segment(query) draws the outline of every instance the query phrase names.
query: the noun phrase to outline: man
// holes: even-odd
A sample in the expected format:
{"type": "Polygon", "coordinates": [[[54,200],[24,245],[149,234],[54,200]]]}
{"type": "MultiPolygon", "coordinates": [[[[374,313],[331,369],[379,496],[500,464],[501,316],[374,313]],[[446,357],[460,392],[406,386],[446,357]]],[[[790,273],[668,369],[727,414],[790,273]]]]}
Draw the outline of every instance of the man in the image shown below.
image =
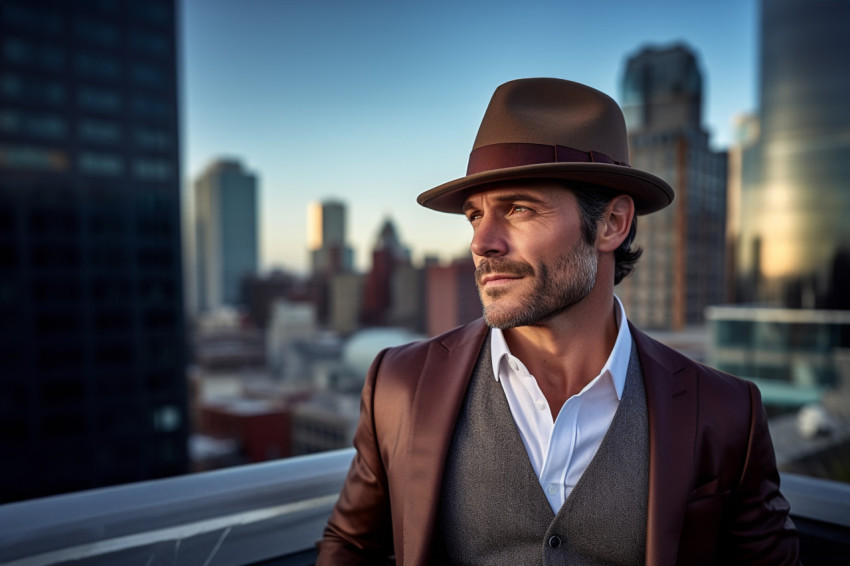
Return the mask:
{"type": "Polygon", "coordinates": [[[363,389],[361,419],[355,437],[356,455],[320,546],[318,564],[530,564],[797,564],[797,538],[779,484],[774,455],[758,390],[751,384],[694,363],[631,326],[613,290],[640,256],[632,247],[636,215],[654,212],[670,204],[674,191],[661,179],[628,166],[628,148],[623,114],[611,98],[587,86],[556,79],[524,79],[498,87],[484,117],[470,157],[468,175],[420,194],[419,203],[434,210],[465,214],[473,229],[471,247],[485,318],[426,341],[386,350],[375,359],[363,389]]]}

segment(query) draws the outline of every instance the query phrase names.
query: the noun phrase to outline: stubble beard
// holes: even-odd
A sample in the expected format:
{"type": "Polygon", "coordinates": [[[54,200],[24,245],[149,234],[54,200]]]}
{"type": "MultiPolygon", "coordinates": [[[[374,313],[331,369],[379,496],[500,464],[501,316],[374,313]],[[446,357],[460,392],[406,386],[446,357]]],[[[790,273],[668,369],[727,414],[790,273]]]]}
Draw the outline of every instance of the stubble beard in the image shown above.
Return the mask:
{"type": "Polygon", "coordinates": [[[541,263],[536,270],[528,263],[496,258],[483,258],[476,270],[476,279],[482,303],[484,320],[490,327],[503,329],[539,325],[562,313],[585,298],[595,286],[597,270],[597,256],[593,247],[581,240],[566,253],[558,257],[552,265],[541,263]],[[504,288],[482,289],[479,282],[482,275],[492,272],[507,273],[534,278],[534,285],[531,291],[519,299],[519,304],[514,306],[505,303],[504,297],[512,291],[504,288]]]}

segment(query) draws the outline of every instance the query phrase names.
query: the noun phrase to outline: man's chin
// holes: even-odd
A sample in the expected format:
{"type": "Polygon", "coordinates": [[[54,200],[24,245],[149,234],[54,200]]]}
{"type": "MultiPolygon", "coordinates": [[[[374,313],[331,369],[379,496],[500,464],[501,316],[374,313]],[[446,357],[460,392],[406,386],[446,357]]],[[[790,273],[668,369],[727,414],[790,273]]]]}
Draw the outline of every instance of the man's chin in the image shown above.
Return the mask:
{"type": "Polygon", "coordinates": [[[523,314],[519,309],[512,309],[501,307],[494,305],[485,306],[483,312],[484,321],[490,328],[498,328],[504,330],[525,325],[523,314]]]}
{"type": "Polygon", "coordinates": [[[479,287],[479,294],[481,297],[483,303],[486,299],[495,300],[500,299],[509,293],[509,289],[502,287],[487,287],[483,291],[479,287]]]}

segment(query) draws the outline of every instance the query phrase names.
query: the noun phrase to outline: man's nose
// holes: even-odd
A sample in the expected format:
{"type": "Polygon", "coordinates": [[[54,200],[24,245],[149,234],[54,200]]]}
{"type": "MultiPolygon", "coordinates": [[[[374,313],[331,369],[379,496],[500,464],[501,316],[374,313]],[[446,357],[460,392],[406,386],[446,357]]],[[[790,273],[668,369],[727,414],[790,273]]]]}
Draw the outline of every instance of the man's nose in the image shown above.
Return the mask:
{"type": "Polygon", "coordinates": [[[504,225],[500,222],[498,218],[491,216],[484,216],[475,227],[470,247],[471,252],[476,256],[483,257],[494,257],[506,254],[508,248],[504,225]]]}

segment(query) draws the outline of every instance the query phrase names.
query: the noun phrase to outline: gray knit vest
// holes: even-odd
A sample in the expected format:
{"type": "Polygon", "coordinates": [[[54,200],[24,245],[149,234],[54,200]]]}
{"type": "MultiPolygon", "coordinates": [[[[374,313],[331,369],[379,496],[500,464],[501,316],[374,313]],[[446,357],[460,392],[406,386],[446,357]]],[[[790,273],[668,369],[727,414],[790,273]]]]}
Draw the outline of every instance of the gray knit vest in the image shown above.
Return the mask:
{"type": "Polygon", "coordinates": [[[597,453],[558,513],[554,516],[529,460],[500,384],[494,379],[488,339],[477,362],[455,430],[445,469],[441,501],[432,554],[434,564],[503,566],[546,565],[643,565],[645,557],[648,490],[648,424],[643,379],[634,344],[632,350],[623,396],[607,433],[597,453]]]}

